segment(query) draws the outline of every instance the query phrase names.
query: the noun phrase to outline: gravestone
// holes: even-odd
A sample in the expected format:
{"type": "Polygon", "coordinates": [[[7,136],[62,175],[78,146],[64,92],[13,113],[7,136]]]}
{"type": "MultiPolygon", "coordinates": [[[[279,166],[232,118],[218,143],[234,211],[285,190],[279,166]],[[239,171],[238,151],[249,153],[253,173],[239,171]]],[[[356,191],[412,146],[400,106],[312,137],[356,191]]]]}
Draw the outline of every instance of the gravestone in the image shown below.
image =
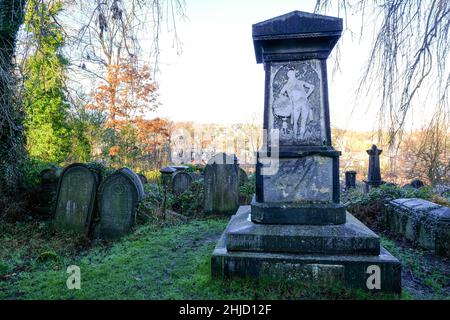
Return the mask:
{"type": "Polygon", "coordinates": [[[204,213],[222,213],[227,214],[235,212],[239,205],[239,167],[236,156],[223,153],[219,153],[210,159],[203,172],[204,178],[204,213]]]}
{"type": "Polygon", "coordinates": [[[58,182],[61,175],[63,169],[57,166],[52,166],[49,168],[45,169],[40,172],[40,184],[38,189],[35,195],[34,194],[35,200],[33,200],[37,206],[33,208],[33,211],[37,211],[35,212],[46,215],[51,214],[51,206],[53,197],[55,196],[57,192],[58,182]]]}
{"type": "Polygon", "coordinates": [[[241,186],[245,184],[249,181],[247,174],[242,168],[239,168],[239,186],[241,186]]]}
{"type": "Polygon", "coordinates": [[[345,189],[348,190],[351,188],[355,188],[356,186],[356,171],[346,171],[345,174],[345,189]]]}
{"type": "Polygon", "coordinates": [[[140,179],[142,184],[144,185],[148,183],[148,179],[147,178],[144,174],[140,173],[139,172],[138,176],[140,179]]]}
{"type": "Polygon", "coordinates": [[[450,208],[423,199],[411,198],[404,199],[396,199],[389,202],[386,206],[384,222],[389,229],[403,236],[414,243],[424,248],[434,251],[435,254],[450,257],[450,208]]]}
{"type": "Polygon", "coordinates": [[[57,230],[72,231],[85,235],[89,235],[92,222],[93,213],[94,213],[97,188],[100,178],[98,175],[83,164],[75,163],[65,168],[61,174],[58,186],[55,211],[55,218],[53,224],[57,230]]]}
{"type": "Polygon", "coordinates": [[[45,191],[52,192],[56,192],[59,179],[62,173],[62,168],[55,166],[50,167],[52,168],[48,168],[41,171],[40,176],[40,185],[42,190],[45,191]]]}
{"type": "Polygon", "coordinates": [[[189,189],[190,185],[191,185],[193,180],[192,176],[188,173],[183,171],[179,171],[175,173],[174,174],[172,178],[172,188],[173,192],[177,195],[179,195],[189,189]]]}
{"type": "Polygon", "coordinates": [[[379,237],[349,213],[340,202],[339,167],[340,152],[332,147],[329,113],[326,60],[342,33],[342,19],[296,11],[290,13],[253,25],[253,38],[257,63],[263,63],[266,74],[264,120],[263,127],[269,133],[257,155],[256,178],[256,195],[250,206],[241,206],[229,222],[212,255],[211,266],[213,276],[225,278],[242,277],[264,277],[294,281],[307,281],[341,283],[348,287],[381,290],[388,292],[401,292],[401,263],[381,246],[379,237]],[[374,268],[383,281],[381,287],[368,286],[374,268]]]}
{"type": "Polygon", "coordinates": [[[410,185],[412,188],[419,189],[425,186],[424,182],[418,179],[415,179],[411,181],[410,185]]]}
{"type": "Polygon", "coordinates": [[[101,238],[108,239],[112,239],[117,238],[129,232],[129,231],[134,224],[137,206],[144,196],[144,191],[142,183],[138,175],[128,168],[123,168],[116,171],[105,179],[101,184],[99,188],[99,223],[96,227],[96,235],[101,238]]]}
{"type": "Polygon", "coordinates": [[[385,182],[381,180],[380,161],[379,157],[383,150],[382,149],[378,149],[376,145],[372,145],[371,149],[370,149],[366,151],[369,155],[368,177],[366,181],[364,181],[366,185],[366,192],[368,192],[373,188],[379,187],[379,186],[385,182]]]}

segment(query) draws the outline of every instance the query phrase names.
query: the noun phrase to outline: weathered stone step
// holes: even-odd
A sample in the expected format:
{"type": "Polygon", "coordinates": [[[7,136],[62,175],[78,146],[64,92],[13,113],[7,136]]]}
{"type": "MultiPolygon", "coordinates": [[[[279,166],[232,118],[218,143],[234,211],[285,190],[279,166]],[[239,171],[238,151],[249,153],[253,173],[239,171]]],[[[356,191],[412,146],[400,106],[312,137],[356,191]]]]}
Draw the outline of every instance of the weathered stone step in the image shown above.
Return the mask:
{"type": "Polygon", "coordinates": [[[378,236],[358,220],[347,212],[347,223],[340,225],[329,225],[325,226],[319,225],[273,225],[253,223],[250,219],[250,210],[249,206],[241,206],[237,213],[231,218],[229,226],[226,232],[226,237],[225,244],[228,251],[278,252],[311,254],[315,253],[322,254],[378,255],[380,254],[380,241],[378,236]]]}
{"type": "MultiPolygon", "coordinates": [[[[302,281],[336,284],[341,282],[345,287],[401,293],[401,263],[381,246],[379,255],[327,254],[309,254],[283,253],[255,251],[235,251],[227,250],[226,243],[234,220],[233,218],[217,244],[212,256],[211,265],[213,277],[223,278],[264,277],[287,280],[302,281]],[[369,287],[374,270],[379,275],[378,288],[369,287]]],[[[240,211],[248,210],[248,207],[241,207],[240,211]]]]}

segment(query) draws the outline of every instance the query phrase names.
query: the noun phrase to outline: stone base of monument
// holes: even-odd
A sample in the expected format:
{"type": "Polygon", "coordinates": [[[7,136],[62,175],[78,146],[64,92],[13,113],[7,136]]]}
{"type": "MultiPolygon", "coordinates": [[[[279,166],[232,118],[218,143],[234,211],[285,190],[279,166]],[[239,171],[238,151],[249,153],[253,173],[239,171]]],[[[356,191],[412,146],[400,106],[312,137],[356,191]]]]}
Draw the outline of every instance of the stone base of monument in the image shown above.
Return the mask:
{"type": "Polygon", "coordinates": [[[283,224],[322,225],[344,224],[346,215],[346,208],[344,205],[333,203],[312,203],[308,204],[294,203],[283,203],[257,202],[254,197],[251,203],[251,218],[255,223],[268,224],[283,224]]]}
{"type": "Polygon", "coordinates": [[[251,211],[250,206],[241,206],[235,215],[231,219],[212,255],[212,276],[226,278],[243,277],[276,278],[303,281],[314,281],[320,283],[342,283],[345,287],[367,289],[367,280],[371,274],[369,266],[377,266],[380,271],[380,291],[401,293],[401,263],[381,246],[379,237],[348,212],[345,224],[337,225],[278,225],[258,224],[251,221],[250,215],[251,211]]]}

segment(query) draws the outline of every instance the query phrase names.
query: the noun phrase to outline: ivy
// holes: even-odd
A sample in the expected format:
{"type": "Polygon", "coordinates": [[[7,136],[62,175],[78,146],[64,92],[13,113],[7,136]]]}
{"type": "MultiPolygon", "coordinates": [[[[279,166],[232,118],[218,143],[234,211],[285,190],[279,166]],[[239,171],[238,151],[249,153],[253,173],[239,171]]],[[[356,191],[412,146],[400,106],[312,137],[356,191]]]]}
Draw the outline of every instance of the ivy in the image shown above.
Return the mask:
{"type": "Polygon", "coordinates": [[[70,150],[70,131],[67,121],[69,110],[69,104],[64,91],[66,76],[66,69],[68,62],[61,52],[64,45],[64,39],[60,24],[56,23],[54,18],[62,9],[61,1],[56,1],[52,5],[36,0],[30,0],[27,5],[25,19],[25,28],[37,45],[32,54],[25,60],[25,79],[24,83],[25,91],[23,99],[27,115],[25,122],[27,141],[27,148],[30,156],[40,160],[59,163],[65,160],[70,150]]]}

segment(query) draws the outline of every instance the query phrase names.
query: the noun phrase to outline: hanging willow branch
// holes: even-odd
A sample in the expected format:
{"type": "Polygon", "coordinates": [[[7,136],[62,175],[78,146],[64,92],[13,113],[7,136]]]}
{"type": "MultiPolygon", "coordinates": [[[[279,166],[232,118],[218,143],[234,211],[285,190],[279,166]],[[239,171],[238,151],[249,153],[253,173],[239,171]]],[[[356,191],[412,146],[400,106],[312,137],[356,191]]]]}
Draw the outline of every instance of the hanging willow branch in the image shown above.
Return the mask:
{"type": "MultiPolygon", "coordinates": [[[[356,1],[344,0],[333,1],[329,0],[317,0],[315,12],[325,12],[337,5],[339,14],[346,18],[349,12],[362,14],[363,25],[369,22],[375,24],[375,37],[363,75],[357,92],[360,97],[373,94],[380,96],[378,103],[379,136],[382,140],[382,133],[388,131],[388,143],[390,148],[397,147],[402,138],[407,118],[411,113],[413,108],[419,108],[421,115],[428,116],[430,123],[437,117],[444,120],[448,127],[449,119],[449,100],[448,93],[450,84],[449,61],[450,40],[449,36],[450,18],[450,1],[446,0],[360,0],[356,1]]],[[[363,26],[361,34],[365,34],[363,26]]]]}

